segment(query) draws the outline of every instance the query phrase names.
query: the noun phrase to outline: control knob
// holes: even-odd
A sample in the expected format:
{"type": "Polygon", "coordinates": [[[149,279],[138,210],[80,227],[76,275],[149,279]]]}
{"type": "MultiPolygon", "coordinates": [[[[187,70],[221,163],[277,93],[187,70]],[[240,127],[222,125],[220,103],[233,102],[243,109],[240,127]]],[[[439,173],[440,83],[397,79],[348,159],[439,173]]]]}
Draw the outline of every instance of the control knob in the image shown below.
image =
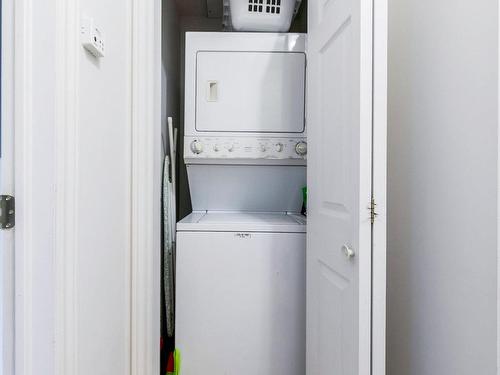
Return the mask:
{"type": "Polygon", "coordinates": [[[305,156],[307,153],[307,143],[302,141],[301,141],[296,144],[295,149],[296,153],[301,156],[305,156]]]}
{"type": "Polygon", "coordinates": [[[203,143],[197,140],[194,140],[191,144],[191,150],[194,154],[198,154],[202,153],[204,148],[203,143]]]}
{"type": "Polygon", "coordinates": [[[284,148],[284,145],[281,143],[277,143],[275,146],[275,150],[278,152],[282,152],[284,148]]]}

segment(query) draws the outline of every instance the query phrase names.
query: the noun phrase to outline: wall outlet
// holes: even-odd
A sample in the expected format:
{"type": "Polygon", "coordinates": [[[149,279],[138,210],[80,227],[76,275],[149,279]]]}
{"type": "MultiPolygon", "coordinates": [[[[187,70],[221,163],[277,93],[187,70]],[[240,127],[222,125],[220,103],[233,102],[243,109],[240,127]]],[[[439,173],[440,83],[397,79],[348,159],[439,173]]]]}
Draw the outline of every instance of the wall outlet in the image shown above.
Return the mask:
{"type": "Polygon", "coordinates": [[[82,19],[81,26],[81,39],[83,47],[95,56],[98,57],[105,57],[105,45],[104,36],[100,28],[96,26],[93,19],[86,17],[82,19]]]}

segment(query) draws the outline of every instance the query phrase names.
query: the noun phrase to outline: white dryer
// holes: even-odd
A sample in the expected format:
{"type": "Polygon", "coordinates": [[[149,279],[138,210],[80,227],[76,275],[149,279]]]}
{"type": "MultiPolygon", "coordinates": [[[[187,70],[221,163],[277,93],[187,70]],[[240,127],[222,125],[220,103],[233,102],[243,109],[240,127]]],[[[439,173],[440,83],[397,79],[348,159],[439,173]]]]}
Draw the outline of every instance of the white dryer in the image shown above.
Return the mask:
{"type": "Polygon", "coordinates": [[[305,375],[305,262],[306,224],[303,216],[272,213],[193,213],[178,224],[176,336],[176,345],[182,356],[182,374],[189,375],[207,374],[270,375],[305,375]]]}

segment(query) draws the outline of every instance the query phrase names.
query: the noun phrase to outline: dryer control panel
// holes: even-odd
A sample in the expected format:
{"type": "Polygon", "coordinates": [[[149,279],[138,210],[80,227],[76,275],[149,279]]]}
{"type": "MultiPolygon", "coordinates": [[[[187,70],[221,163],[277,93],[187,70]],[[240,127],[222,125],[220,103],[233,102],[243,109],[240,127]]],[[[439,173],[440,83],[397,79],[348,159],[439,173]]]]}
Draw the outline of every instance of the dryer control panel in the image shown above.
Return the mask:
{"type": "Polygon", "coordinates": [[[243,160],[259,162],[259,164],[266,164],[266,160],[272,162],[268,164],[289,164],[305,164],[307,157],[307,143],[305,138],[264,138],[242,137],[185,137],[184,144],[184,157],[187,163],[206,163],[213,160],[218,160],[222,162],[227,163],[232,160],[238,162],[243,160]]]}

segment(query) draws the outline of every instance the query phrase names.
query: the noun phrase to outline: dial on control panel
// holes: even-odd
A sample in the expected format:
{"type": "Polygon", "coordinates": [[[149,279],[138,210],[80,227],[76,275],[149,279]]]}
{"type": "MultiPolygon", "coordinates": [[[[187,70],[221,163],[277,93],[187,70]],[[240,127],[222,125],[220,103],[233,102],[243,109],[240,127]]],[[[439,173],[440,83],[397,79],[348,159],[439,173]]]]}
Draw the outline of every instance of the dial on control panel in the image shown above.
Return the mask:
{"type": "Polygon", "coordinates": [[[295,150],[298,155],[303,156],[307,154],[307,143],[302,141],[300,142],[298,142],[295,147],[295,150]]]}
{"type": "Polygon", "coordinates": [[[194,140],[191,144],[191,151],[195,154],[199,154],[203,152],[203,143],[197,140],[194,140]]]}

